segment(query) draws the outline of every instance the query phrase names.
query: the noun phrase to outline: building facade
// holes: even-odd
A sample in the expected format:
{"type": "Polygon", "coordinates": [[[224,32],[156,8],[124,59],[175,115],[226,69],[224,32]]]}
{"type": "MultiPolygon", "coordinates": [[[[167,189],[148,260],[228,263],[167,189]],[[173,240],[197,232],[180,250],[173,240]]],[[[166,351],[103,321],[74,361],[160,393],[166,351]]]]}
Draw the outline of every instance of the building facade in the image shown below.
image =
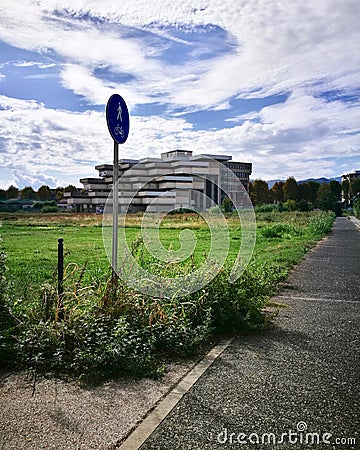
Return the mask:
{"type": "Polygon", "coordinates": [[[360,178],[360,170],[355,170],[355,172],[350,173],[342,175],[342,181],[348,181],[350,182],[355,179],[360,178]]]}
{"type": "MultiPolygon", "coordinates": [[[[192,151],[184,150],[175,150],[160,154],[162,158],[146,158],[141,160],[123,159],[119,161],[119,204],[120,212],[155,211],[159,212],[177,209],[195,209],[204,210],[212,206],[221,204],[226,195],[230,193],[236,204],[241,204],[241,197],[244,193],[239,181],[248,193],[249,187],[249,178],[252,171],[252,163],[232,161],[232,156],[203,154],[193,155],[192,151]]],[[[66,193],[67,205],[77,211],[102,212],[111,191],[113,182],[113,166],[108,164],[102,164],[95,167],[99,174],[99,178],[84,178],[79,181],[83,184],[83,192],[76,194],[66,193]]]]}

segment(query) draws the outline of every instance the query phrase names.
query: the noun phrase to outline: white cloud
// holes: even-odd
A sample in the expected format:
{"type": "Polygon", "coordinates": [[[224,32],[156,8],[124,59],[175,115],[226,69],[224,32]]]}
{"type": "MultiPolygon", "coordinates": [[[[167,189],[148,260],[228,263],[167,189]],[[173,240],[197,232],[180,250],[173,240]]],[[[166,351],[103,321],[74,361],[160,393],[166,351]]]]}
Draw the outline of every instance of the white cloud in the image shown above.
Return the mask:
{"type": "MultiPolygon", "coordinates": [[[[146,87],[163,93],[165,101],[186,106],[215,107],[240,93],[250,95],[260,89],[263,95],[291,90],[299,84],[308,83],[324,78],[346,88],[348,82],[357,83],[356,78],[350,78],[349,73],[354,70],[358,71],[360,56],[357,47],[360,40],[360,10],[355,0],[345,0],[341,3],[329,0],[295,2],[288,0],[277,2],[267,0],[227,2],[218,0],[199,2],[185,0],[181,3],[168,0],[153,1],[150,6],[146,0],[123,0],[120,6],[111,1],[91,1],[75,0],[62,2],[47,0],[35,3],[28,0],[23,0],[0,7],[2,18],[2,30],[0,36],[12,45],[35,50],[52,49],[72,64],[81,65],[89,70],[100,65],[109,65],[115,73],[128,73],[136,76],[139,82],[130,84],[129,89],[138,100],[145,97],[146,87]],[[137,39],[128,36],[125,28],[115,32],[114,24],[146,30],[155,30],[172,25],[185,28],[197,25],[217,25],[225,30],[237,44],[236,51],[206,61],[195,60],[186,67],[175,66],[172,74],[167,70],[156,47],[144,37],[137,39]],[[106,21],[102,27],[93,27],[89,21],[81,20],[86,13],[106,21]],[[19,13],[26,10],[26,14],[19,13]]],[[[97,102],[106,86],[99,79],[91,96],[87,90],[79,87],[79,79],[75,76],[72,84],[67,72],[64,76],[67,80],[66,86],[87,96],[88,100],[97,102]]]]}
{"type": "Polygon", "coordinates": [[[14,180],[14,184],[20,188],[25,188],[23,187],[31,186],[34,190],[38,190],[41,186],[46,185],[52,188],[60,187],[63,183],[55,177],[46,175],[42,173],[27,174],[26,168],[19,167],[18,169],[14,169],[13,172],[14,180]]]}
{"type": "MultiPolygon", "coordinates": [[[[358,134],[344,132],[359,124],[359,108],[339,106],[338,116],[336,107],[321,100],[298,93],[291,97],[283,104],[264,108],[258,114],[260,122],[247,121],[234,127],[217,130],[196,130],[183,118],[166,119],[154,116],[146,117],[132,116],[128,141],[120,149],[120,158],[141,158],[149,156],[159,156],[161,152],[177,148],[191,149],[196,153],[232,154],[234,160],[253,161],[255,177],[273,178],[293,175],[300,179],[312,176],[317,173],[336,177],[339,169],[329,159],[359,157],[358,134]],[[305,111],[310,111],[310,119],[306,118],[305,111]]],[[[49,109],[34,101],[22,101],[0,96],[0,111],[0,166],[15,171],[17,179],[38,179],[38,183],[43,184],[39,177],[41,173],[51,179],[53,171],[58,174],[55,178],[77,184],[81,177],[97,175],[94,169],[95,164],[112,161],[112,141],[108,133],[104,113],[90,111],[79,113],[49,109]]]]}
{"type": "Polygon", "coordinates": [[[47,173],[56,169],[59,174],[73,173],[81,175],[85,166],[89,172],[97,158],[105,155],[103,149],[105,145],[107,136],[104,127],[99,126],[103,119],[102,114],[93,112],[89,112],[81,114],[47,109],[41,104],[33,101],[22,101],[0,96],[0,106],[5,109],[0,110],[0,118],[2,125],[0,129],[0,163],[2,167],[22,170],[26,176],[38,173],[47,173]]]}
{"type": "Polygon", "coordinates": [[[13,63],[13,65],[17,67],[37,67],[41,69],[46,69],[50,68],[55,67],[55,64],[45,64],[34,61],[18,61],[13,63]]]}
{"type": "MultiPolygon", "coordinates": [[[[168,117],[142,117],[131,115],[131,135],[120,151],[133,157],[158,156],[160,152],[179,147],[188,148],[197,152],[233,154],[235,159],[253,161],[256,176],[272,178],[289,175],[300,177],[323,175],[338,175],[334,162],[340,158],[360,158],[359,141],[360,106],[358,100],[344,101],[341,96],[359,94],[360,40],[360,10],[357,0],[300,0],[236,0],[184,0],[180,3],[169,0],[124,0],[120,3],[108,0],[21,0],[0,5],[0,39],[16,47],[52,55],[58,61],[61,86],[83,97],[89,106],[104,104],[111,94],[120,90],[132,109],[156,101],[168,106],[168,117]],[[260,98],[284,92],[288,97],[285,102],[244,113],[236,110],[227,123],[234,123],[234,127],[217,130],[197,130],[182,117],[185,112],[207,109],[219,112],[224,110],[231,111],[232,99],[260,98]],[[222,30],[230,42],[224,51],[205,57],[191,40],[190,32],[208,30],[210,25],[222,30]],[[180,64],[166,58],[176,43],[187,56],[180,64]],[[323,93],[337,89],[340,98],[331,98],[323,93]],[[98,75],[98,68],[108,72],[110,77],[98,75]]],[[[5,168],[21,171],[29,178],[41,170],[51,173],[55,167],[59,178],[72,175],[75,183],[82,176],[94,174],[93,164],[112,161],[111,140],[107,132],[104,114],[94,111],[79,113],[49,109],[35,101],[22,101],[2,96],[0,103],[0,164],[5,168]]],[[[23,67],[34,65],[46,69],[53,65],[20,60],[16,65],[23,67]]]]}
{"type": "MultiPolygon", "coordinates": [[[[103,162],[111,163],[113,156],[113,147],[112,140],[108,132],[104,113],[88,111],[83,113],[78,113],[49,109],[34,101],[23,101],[0,96],[0,166],[16,174],[15,180],[38,180],[50,173],[57,172],[58,181],[72,175],[72,184],[78,184],[79,178],[86,176],[95,176],[94,165],[103,162]]],[[[182,119],[176,119],[168,120],[158,117],[143,118],[134,116],[131,120],[131,130],[129,142],[120,148],[120,158],[149,156],[149,147],[152,156],[159,156],[160,151],[167,151],[177,146],[178,138],[184,130],[188,130],[192,126],[182,119]]],[[[43,184],[41,180],[37,183],[43,184]]]]}

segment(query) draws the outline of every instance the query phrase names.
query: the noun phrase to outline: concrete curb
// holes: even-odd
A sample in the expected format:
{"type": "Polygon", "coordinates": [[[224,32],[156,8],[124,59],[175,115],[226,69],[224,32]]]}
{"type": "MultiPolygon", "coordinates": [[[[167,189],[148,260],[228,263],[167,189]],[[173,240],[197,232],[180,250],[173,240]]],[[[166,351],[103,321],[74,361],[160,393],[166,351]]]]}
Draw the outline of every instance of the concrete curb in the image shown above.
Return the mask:
{"type": "Polygon", "coordinates": [[[235,338],[231,338],[226,340],[223,340],[212,349],[178,384],[166,396],[132,433],[128,437],[118,448],[120,450],[135,450],[140,448],[145,441],[153,432],[182,398],[203,374],[224,351],[232,342],[235,338]]]}
{"type": "Polygon", "coordinates": [[[356,228],[360,231],[360,220],[353,216],[349,216],[349,220],[354,224],[356,228]]]}

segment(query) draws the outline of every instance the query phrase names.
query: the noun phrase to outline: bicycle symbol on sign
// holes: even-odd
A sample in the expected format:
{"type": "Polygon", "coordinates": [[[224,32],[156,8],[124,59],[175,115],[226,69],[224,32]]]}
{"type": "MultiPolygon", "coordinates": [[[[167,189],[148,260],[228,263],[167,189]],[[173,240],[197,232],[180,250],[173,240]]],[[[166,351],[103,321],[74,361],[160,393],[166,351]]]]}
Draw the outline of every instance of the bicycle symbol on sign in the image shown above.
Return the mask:
{"type": "Polygon", "coordinates": [[[124,136],[124,132],[122,128],[123,127],[118,124],[117,124],[115,128],[114,126],[114,131],[115,135],[119,135],[122,139],[124,136]]]}

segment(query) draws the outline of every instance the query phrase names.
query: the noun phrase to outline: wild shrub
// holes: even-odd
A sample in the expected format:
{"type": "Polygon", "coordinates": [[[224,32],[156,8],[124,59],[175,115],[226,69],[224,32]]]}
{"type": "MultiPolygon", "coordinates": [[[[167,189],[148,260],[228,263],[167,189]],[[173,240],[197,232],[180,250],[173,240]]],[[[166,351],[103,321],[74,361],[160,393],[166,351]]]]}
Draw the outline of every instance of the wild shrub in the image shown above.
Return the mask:
{"type": "Polygon", "coordinates": [[[354,203],[353,207],[354,215],[358,218],[360,218],[360,198],[358,198],[354,203]]]}
{"type": "Polygon", "coordinates": [[[301,232],[296,228],[292,225],[284,223],[283,225],[282,223],[279,223],[261,228],[261,234],[266,238],[282,238],[280,237],[290,236],[288,237],[299,235],[301,232]]]}
{"type": "Polygon", "coordinates": [[[109,290],[97,289],[81,284],[78,271],[72,271],[70,276],[76,280],[66,279],[64,295],[64,315],[61,321],[57,314],[57,295],[53,288],[45,285],[41,292],[39,307],[24,315],[17,327],[15,348],[20,365],[37,372],[67,373],[84,378],[94,377],[100,379],[125,373],[146,376],[158,376],[163,369],[158,356],[164,353],[170,354],[190,355],[198,351],[212,334],[258,328],[264,326],[264,317],[261,312],[268,297],[273,293],[277,282],[286,275],[274,266],[252,264],[234,284],[229,283],[230,268],[223,268],[215,278],[204,288],[185,297],[157,299],[138,293],[121,284],[115,287],[109,283],[109,290]]]}
{"type": "Polygon", "coordinates": [[[6,296],[6,285],[7,285],[6,281],[6,277],[5,275],[7,270],[6,263],[6,256],[5,252],[1,251],[0,252],[0,308],[3,309],[4,307],[6,296]]]}
{"type": "Polygon", "coordinates": [[[255,206],[254,209],[256,213],[265,213],[265,212],[269,213],[273,212],[278,211],[278,204],[268,203],[266,204],[260,204],[255,206]]]}
{"type": "Polygon", "coordinates": [[[57,210],[57,204],[55,200],[50,200],[52,201],[37,201],[33,203],[32,208],[34,210],[41,210],[46,207],[56,207],[56,212],[57,210]]]}
{"type": "Polygon", "coordinates": [[[11,358],[12,354],[12,339],[11,334],[13,326],[13,318],[10,314],[8,304],[8,298],[7,291],[8,285],[6,275],[7,270],[6,261],[6,255],[4,251],[0,251],[0,367],[8,364],[11,358]]]}
{"type": "Polygon", "coordinates": [[[44,213],[56,213],[58,210],[57,206],[45,206],[41,208],[41,212],[44,213]]]}
{"type": "Polygon", "coordinates": [[[332,226],[336,216],[334,212],[321,212],[315,217],[311,220],[308,226],[309,232],[315,237],[320,237],[327,234],[331,231],[332,226]]]}
{"type": "Polygon", "coordinates": [[[297,202],[294,200],[290,200],[292,199],[288,200],[282,205],[284,211],[296,211],[297,207],[297,202]]]}
{"type": "MultiPolygon", "coordinates": [[[[286,264],[275,258],[269,261],[278,261],[279,265],[261,258],[252,260],[241,276],[233,283],[228,282],[232,267],[225,265],[212,281],[199,290],[184,297],[176,296],[155,298],[130,288],[120,280],[116,283],[108,280],[110,274],[104,269],[95,270],[73,264],[68,265],[64,273],[63,318],[59,317],[59,300],[55,281],[41,285],[37,295],[28,304],[19,292],[15,303],[2,302],[7,290],[4,280],[5,268],[4,257],[0,258],[0,307],[6,306],[10,317],[16,317],[15,321],[4,324],[5,340],[0,341],[0,353],[5,354],[1,346],[4,341],[12,353],[12,357],[20,366],[36,372],[66,374],[78,377],[103,379],[123,374],[158,377],[164,370],[164,355],[192,355],[199,351],[211,335],[263,328],[266,322],[263,310],[269,297],[275,293],[279,282],[287,276],[287,270],[294,261],[287,255],[286,264]]],[[[288,239],[284,247],[293,249],[293,244],[301,236],[300,246],[312,242],[330,230],[335,216],[324,212],[295,213],[277,212],[263,212],[265,225],[260,230],[261,235],[269,240],[260,239],[264,249],[276,249],[277,255],[283,243],[270,239],[276,237],[288,239]]],[[[193,272],[195,261],[190,258],[181,265],[155,261],[145,252],[142,238],[133,242],[132,248],[135,259],[154,273],[169,278],[193,272]]],[[[26,289],[33,294],[34,290],[26,289]]]]}
{"type": "Polygon", "coordinates": [[[81,313],[73,314],[68,311],[63,320],[36,321],[36,317],[29,317],[18,326],[15,348],[17,353],[20,365],[35,372],[46,373],[70,374],[77,377],[102,379],[111,376],[127,373],[134,375],[152,376],[157,370],[152,353],[153,343],[153,338],[148,330],[136,327],[124,317],[116,318],[107,312],[86,310],[81,313]]]}
{"type": "Polygon", "coordinates": [[[300,211],[304,212],[309,211],[312,209],[313,209],[313,207],[310,202],[307,201],[303,199],[300,199],[297,203],[297,210],[300,211]]]}

